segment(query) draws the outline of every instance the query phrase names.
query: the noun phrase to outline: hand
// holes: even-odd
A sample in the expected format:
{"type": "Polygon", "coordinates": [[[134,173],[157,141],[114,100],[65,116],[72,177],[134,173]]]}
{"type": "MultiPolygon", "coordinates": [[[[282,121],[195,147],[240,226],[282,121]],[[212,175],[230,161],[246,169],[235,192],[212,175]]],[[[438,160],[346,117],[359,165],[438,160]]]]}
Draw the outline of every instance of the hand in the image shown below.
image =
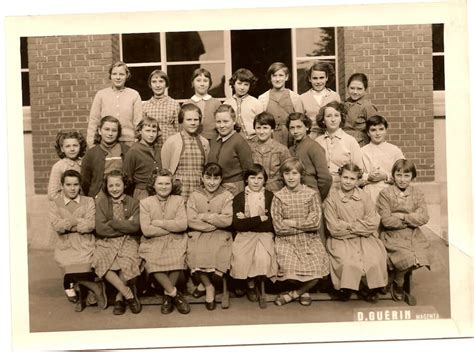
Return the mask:
{"type": "Polygon", "coordinates": [[[284,219],[283,222],[284,225],[288,227],[295,228],[296,228],[296,220],[284,219]]]}
{"type": "Polygon", "coordinates": [[[398,218],[403,221],[405,221],[406,214],[404,213],[399,213],[395,212],[397,213],[392,213],[392,216],[394,216],[398,218]]]}
{"type": "Polygon", "coordinates": [[[376,167],[378,168],[373,168],[371,171],[368,175],[368,180],[372,182],[378,182],[386,179],[387,178],[387,174],[382,170],[381,171],[380,167],[376,167]]]}
{"type": "Polygon", "coordinates": [[[262,222],[264,222],[268,220],[268,216],[264,215],[261,215],[260,218],[262,222]]]}
{"type": "Polygon", "coordinates": [[[245,214],[241,212],[238,212],[236,215],[237,218],[239,219],[243,219],[245,218],[245,214]]]}

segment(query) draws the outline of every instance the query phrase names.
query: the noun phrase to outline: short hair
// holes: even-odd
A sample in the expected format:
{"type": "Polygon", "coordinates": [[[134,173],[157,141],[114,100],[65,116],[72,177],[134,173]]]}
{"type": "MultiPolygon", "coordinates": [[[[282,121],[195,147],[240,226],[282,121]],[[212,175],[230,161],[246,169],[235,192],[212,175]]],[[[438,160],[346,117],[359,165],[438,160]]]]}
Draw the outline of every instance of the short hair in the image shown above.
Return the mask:
{"type": "Polygon", "coordinates": [[[310,118],[303,113],[298,112],[294,112],[289,114],[288,117],[286,124],[288,130],[289,130],[290,122],[299,120],[302,121],[306,128],[308,133],[312,126],[312,122],[310,118]]]}
{"type": "Polygon", "coordinates": [[[302,176],[305,169],[303,164],[298,158],[294,157],[290,157],[285,160],[280,167],[280,173],[283,178],[283,173],[296,169],[302,176]]]}
{"type": "Polygon", "coordinates": [[[378,124],[382,124],[386,127],[384,128],[388,128],[388,123],[386,119],[383,116],[379,115],[374,115],[367,118],[366,123],[366,132],[369,132],[370,127],[373,126],[380,125],[378,124]]]}
{"type": "Polygon", "coordinates": [[[222,177],[223,171],[221,166],[217,163],[213,162],[208,162],[204,167],[202,172],[202,176],[206,176],[204,175],[211,176],[215,176],[222,177]]]}
{"type": "Polygon", "coordinates": [[[188,104],[183,104],[178,114],[178,123],[182,124],[184,120],[184,116],[186,112],[188,112],[193,111],[197,113],[199,117],[199,122],[202,123],[202,112],[200,108],[196,105],[192,103],[186,103],[188,104]]]}
{"type": "Polygon", "coordinates": [[[268,82],[271,83],[271,76],[275,73],[281,69],[285,72],[286,75],[290,76],[290,72],[289,69],[284,63],[280,62],[273,62],[269,67],[267,71],[266,76],[268,82]]]}
{"type": "Polygon", "coordinates": [[[358,179],[361,179],[363,174],[363,170],[356,164],[351,162],[345,164],[341,167],[338,169],[338,173],[341,177],[344,170],[357,173],[358,179]]]}
{"type": "Polygon", "coordinates": [[[153,76],[157,76],[160,78],[164,79],[166,83],[166,87],[169,87],[169,78],[166,72],[162,71],[163,70],[156,69],[149,74],[148,81],[148,85],[151,89],[151,81],[153,77],[153,76]]]}
{"type": "Polygon", "coordinates": [[[393,178],[396,172],[409,172],[412,174],[413,178],[416,178],[417,174],[416,167],[414,163],[412,161],[404,159],[398,159],[393,165],[391,174],[393,178]]]}
{"type": "Polygon", "coordinates": [[[181,184],[180,182],[176,180],[171,171],[163,168],[161,169],[154,169],[152,173],[148,179],[146,186],[146,190],[149,195],[151,196],[156,195],[156,191],[154,187],[157,178],[160,177],[170,177],[171,179],[172,187],[170,195],[177,195],[181,194],[181,184]]]}
{"type": "Polygon", "coordinates": [[[236,115],[235,111],[231,105],[225,104],[221,104],[217,109],[214,114],[215,117],[218,113],[221,113],[228,112],[235,123],[234,128],[235,131],[240,132],[241,128],[241,127],[236,121],[236,115]]]}
{"type": "Polygon", "coordinates": [[[249,176],[255,176],[260,173],[262,173],[264,177],[265,184],[268,179],[268,176],[266,172],[264,167],[260,164],[256,163],[253,163],[252,165],[243,171],[243,176],[245,184],[249,183],[247,181],[249,176]]]}
{"type": "Polygon", "coordinates": [[[363,73],[355,73],[351,75],[348,80],[347,87],[349,87],[350,83],[355,80],[359,81],[363,84],[365,89],[369,88],[368,87],[368,77],[363,73]]]}
{"type": "Polygon", "coordinates": [[[120,67],[124,67],[126,72],[126,81],[128,81],[131,77],[131,73],[127,65],[122,61],[116,61],[110,65],[108,72],[109,74],[109,79],[111,79],[111,75],[114,68],[120,67]]]}
{"type": "Polygon", "coordinates": [[[317,61],[308,69],[307,74],[307,80],[309,81],[311,77],[313,71],[322,71],[326,73],[326,77],[328,78],[327,84],[331,84],[334,80],[335,76],[335,71],[333,65],[327,62],[319,61],[317,61]]]}
{"type": "Polygon", "coordinates": [[[115,169],[104,175],[104,177],[102,187],[103,192],[108,196],[110,196],[110,194],[108,190],[107,185],[109,178],[113,177],[117,177],[121,178],[123,183],[124,183],[124,193],[130,187],[131,183],[131,182],[121,170],[115,169]]]}
{"type": "Polygon", "coordinates": [[[257,114],[254,119],[253,124],[254,130],[258,122],[261,125],[269,125],[273,131],[276,127],[276,122],[274,117],[271,113],[264,111],[264,112],[257,114]]]}
{"type": "Polygon", "coordinates": [[[105,122],[109,122],[116,123],[118,128],[118,130],[117,141],[120,137],[122,132],[122,127],[120,121],[116,118],[112,116],[108,115],[101,118],[99,122],[98,126],[95,132],[94,139],[94,144],[100,144],[102,138],[98,131],[100,129],[101,129],[105,122]]]}
{"type": "Polygon", "coordinates": [[[80,184],[82,180],[81,174],[77,171],[72,169],[68,169],[70,170],[67,170],[62,174],[60,179],[61,183],[61,185],[64,185],[65,179],[67,177],[75,177],[78,179],[79,183],[80,184]]]}
{"type": "Polygon", "coordinates": [[[325,105],[326,106],[321,107],[316,117],[316,121],[318,126],[323,129],[324,129],[325,131],[326,127],[324,120],[325,113],[326,109],[330,107],[334,109],[339,112],[341,116],[341,120],[340,127],[344,126],[346,119],[346,109],[343,103],[340,103],[336,101],[332,101],[325,105]]]}
{"type": "Polygon", "coordinates": [[[213,87],[212,86],[212,79],[210,71],[204,68],[199,68],[195,70],[194,70],[192,75],[191,82],[193,87],[193,83],[194,79],[200,75],[204,75],[205,77],[209,79],[209,88],[213,87]]]}
{"type": "Polygon", "coordinates": [[[144,126],[155,127],[156,127],[157,131],[157,135],[155,139],[155,143],[157,141],[159,134],[160,129],[158,121],[154,118],[150,117],[146,112],[143,115],[143,119],[138,123],[136,128],[135,129],[135,137],[139,142],[141,139],[141,132],[144,126]]]}
{"type": "Polygon", "coordinates": [[[233,73],[231,78],[229,80],[229,84],[232,88],[234,86],[237,80],[241,81],[242,82],[248,82],[250,85],[250,87],[254,86],[257,81],[257,79],[251,71],[245,68],[240,68],[233,73]]]}
{"type": "Polygon", "coordinates": [[[85,139],[81,132],[75,131],[61,131],[57,133],[54,147],[60,159],[65,158],[65,153],[60,149],[63,145],[65,139],[76,139],[79,144],[79,149],[78,158],[82,158],[85,153],[87,148],[87,144],[85,139]]]}

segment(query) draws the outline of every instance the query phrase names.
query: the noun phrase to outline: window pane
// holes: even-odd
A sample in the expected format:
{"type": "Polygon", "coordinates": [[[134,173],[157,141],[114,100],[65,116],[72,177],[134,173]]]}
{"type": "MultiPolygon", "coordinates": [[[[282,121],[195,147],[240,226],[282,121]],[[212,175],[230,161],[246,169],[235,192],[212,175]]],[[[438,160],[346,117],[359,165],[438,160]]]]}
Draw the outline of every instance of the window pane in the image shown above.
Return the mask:
{"type": "Polygon", "coordinates": [[[167,61],[187,61],[222,60],[224,59],[223,36],[223,31],[208,31],[194,32],[174,32],[166,33],[167,57],[167,61]]]}
{"type": "Polygon", "coordinates": [[[191,79],[193,71],[198,68],[202,67],[210,71],[213,83],[211,88],[209,94],[216,98],[224,98],[225,96],[224,90],[225,82],[225,71],[224,64],[210,64],[206,65],[186,65],[168,66],[168,73],[170,80],[169,95],[175,99],[187,99],[194,95],[194,92],[191,86],[191,79]]]}
{"type": "Polygon", "coordinates": [[[156,69],[160,69],[160,66],[153,66],[149,67],[129,67],[131,74],[131,78],[125,85],[138,91],[141,97],[142,101],[147,100],[151,98],[153,94],[151,90],[148,86],[148,77],[151,72],[156,69]]]}
{"type": "Polygon", "coordinates": [[[27,38],[25,37],[21,37],[20,40],[20,46],[21,64],[21,68],[23,69],[27,69],[28,67],[28,55],[27,38]]]}
{"type": "Polygon", "coordinates": [[[27,72],[23,72],[21,73],[22,81],[22,106],[30,106],[30,97],[29,78],[29,73],[27,72]]]}
{"type": "Polygon", "coordinates": [[[123,61],[127,63],[154,62],[161,62],[160,39],[160,33],[142,33],[140,34],[123,34],[122,37],[123,57],[123,61]]]}
{"type": "Polygon", "coordinates": [[[433,48],[433,52],[444,52],[444,24],[433,24],[432,27],[432,34],[433,48]]]}
{"type": "MultiPolygon", "coordinates": [[[[306,60],[297,62],[297,73],[298,91],[297,89],[298,94],[301,94],[308,90],[311,86],[307,78],[307,70],[316,62],[325,62],[331,64],[335,70],[335,60],[306,60]]],[[[332,82],[328,81],[327,87],[335,91],[336,91],[336,83],[333,77],[332,82]]]]}
{"type": "Polygon", "coordinates": [[[445,81],[444,60],[444,56],[433,56],[433,86],[435,91],[441,91],[445,90],[445,81]]]}
{"type": "Polygon", "coordinates": [[[315,56],[330,56],[335,55],[335,28],[300,28],[296,30],[296,57],[315,56]]]}

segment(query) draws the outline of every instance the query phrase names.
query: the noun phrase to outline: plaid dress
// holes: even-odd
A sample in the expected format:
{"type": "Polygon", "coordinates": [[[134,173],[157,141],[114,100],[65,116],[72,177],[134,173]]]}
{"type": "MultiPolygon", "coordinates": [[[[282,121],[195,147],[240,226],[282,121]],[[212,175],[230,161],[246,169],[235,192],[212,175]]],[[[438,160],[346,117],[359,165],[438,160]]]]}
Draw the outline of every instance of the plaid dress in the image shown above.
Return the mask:
{"type": "Polygon", "coordinates": [[[323,277],[329,274],[329,260],[328,255],[320,239],[318,232],[322,215],[320,202],[316,191],[311,188],[301,184],[297,189],[292,191],[285,187],[274,195],[271,208],[271,213],[276,234],[275,243],[275,250],[279,267],[276,280],[284,281],[282,280],[292,279],[304,282],[323,277]],[[286,226],[283,222],[284,219],[296,220],[298,229],[286,226]]]}
{"type": "Polygon", "coordinates": [[[181,133],[183,140],[183,150],[175,175],[176,179],[181,181],[181,195],[186,201],[191,193],[201,185],[201,175],[205,162],[205,157],[198,146],[196,139],[197,137],[190,136],[185,133],[181,133]]]}
{"type": "Polygon", "coordinates": [[[143,103],[143,113],[152,118],[157,119],[161,133],[158,137],[157,145],[161,148],[166,140],[172,135],[178,132],[178,115],[180,107],[178,102],[168,96],[163,97],[158,99],[154,97],[143,103]]]}

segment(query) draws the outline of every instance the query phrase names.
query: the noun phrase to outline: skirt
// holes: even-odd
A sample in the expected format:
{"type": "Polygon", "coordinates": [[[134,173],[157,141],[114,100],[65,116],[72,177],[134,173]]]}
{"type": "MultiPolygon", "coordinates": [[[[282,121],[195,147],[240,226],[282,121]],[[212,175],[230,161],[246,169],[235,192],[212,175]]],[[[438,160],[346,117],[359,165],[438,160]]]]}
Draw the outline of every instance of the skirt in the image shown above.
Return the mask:
{"type": "Polygon", "coordinates": [[[144,267],[148,273],[159,272],[163,272],[177,270],[183,270],[187,268],[185,262],[187,243],[187,238],[185,234],[171,234],[173,233],[163,236],[147,238],[143,236],[139,248],[139,256],[145,260],[144,267]]]}
{"type": "Polygon", "coordinates": [[[188,246],[186,260],[188,266],[193,272],[197,269],[214,269],[226,273],[230,266],[230,261],[232,250],[232,237],[231,233],[223,230],[216,230],[211,232],[206,232],[192,231],[188,233],[188,246]]]}

